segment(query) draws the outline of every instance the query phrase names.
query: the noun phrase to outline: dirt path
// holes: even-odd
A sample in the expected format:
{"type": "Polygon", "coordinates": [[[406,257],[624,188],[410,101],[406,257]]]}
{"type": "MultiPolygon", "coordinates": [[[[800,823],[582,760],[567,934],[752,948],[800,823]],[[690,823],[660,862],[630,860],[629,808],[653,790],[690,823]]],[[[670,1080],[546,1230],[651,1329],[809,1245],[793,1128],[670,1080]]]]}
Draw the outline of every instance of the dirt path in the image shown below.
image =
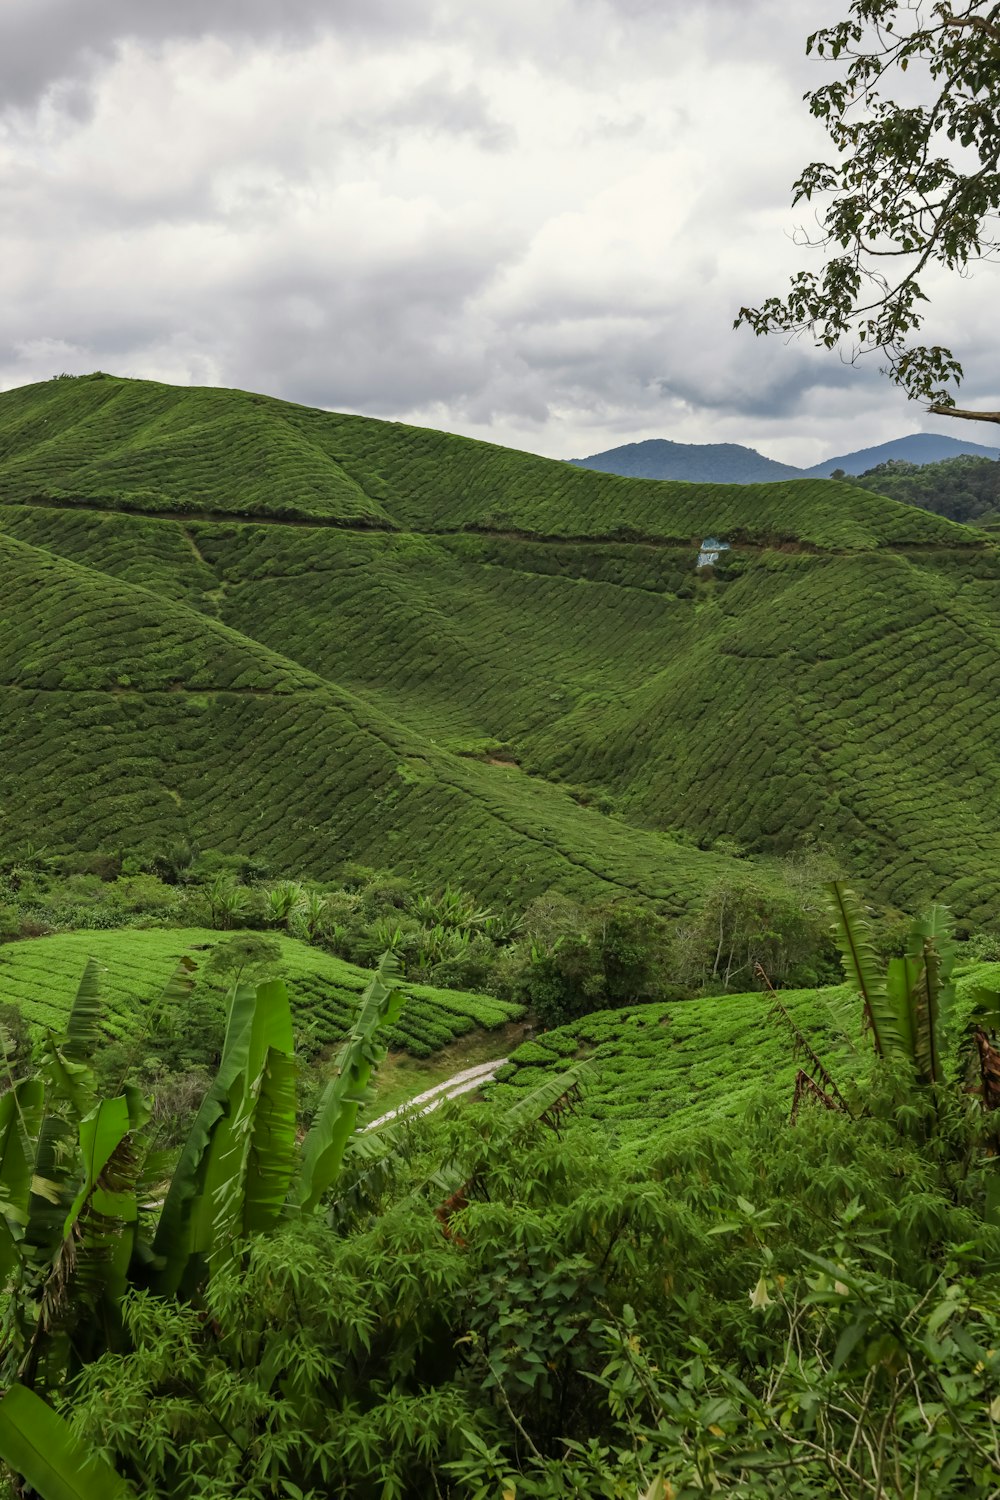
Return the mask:
{"type": "Polygon", "coordinates": [[[363,1126],[365,1131],[370,1131],[392,1120],[411,1113],[424,1114],[431,1112],[447,1099],[453,1099],[473,1091],[491,1079],[499,1068],[509,1060],[503,1057],[460,1071],[447,1080],[405,1102],[396,1108],[363,1126]]]}

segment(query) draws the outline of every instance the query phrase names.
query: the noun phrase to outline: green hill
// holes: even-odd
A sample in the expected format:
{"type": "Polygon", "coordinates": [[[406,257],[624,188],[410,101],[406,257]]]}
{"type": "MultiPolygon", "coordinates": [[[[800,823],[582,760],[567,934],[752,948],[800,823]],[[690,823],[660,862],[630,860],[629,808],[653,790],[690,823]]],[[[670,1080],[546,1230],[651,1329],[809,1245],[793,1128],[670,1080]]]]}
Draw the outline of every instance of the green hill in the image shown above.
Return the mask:
{"type": "MultiPolygon", "coordinates": [[[[0,991],[5,1002],[15,1004],[29,1022],[58,1030],[65,1021],[88,959],[94,957],[101,966],[101,988],[109,1036],[125,1039],[135,1035],[181,956],[190,955],[201,969],[226,934],[206,929],[178,929],[69,932],[0,947],[0,991]]],[[[325,952],[284,936],[277,936],[280,954],[276,970],[288,983],[295,1019],[312,1032],[317,1045],[326,1046],[341,1039],[355,1019],[359,998],[371,974],[325,952]]],[[[425,1058],[474,1028],[495,1029],[521,1016],[521,1007],[495,998],[403,982],[407,1002],[399,1022],[385,1033],[390,1046],[425,1058]]]]}
{"type": "Polygon", "coordinates": [[[241,392],[178,388],[101,376],[59,380],[0,394],[0,535],[7,599],[0,621],[0,797],[8,839],[68,848],[155,849],[179,838],[268,857],[276,869],[328,877],[347,859],[456,881],[490,898],[523,901],[553,885],[584,899],[633,893],[679,912],[735,862],[711,844],[735,838],[751,856],[784,852],[809,838],[829,846],[857,879],[902,906],[936,894],[978,920],[995,913],[1000,890],[1000,773],[994,685],[1000,665],[1000,555],[985,537],[930,513],[827,480],[722,487],[625,479],[422,429],[306,409],[241,392]],[[700,540],[712,533],[733,544],[710,577],[695,570],[700,540]]]}
{"type": "MultiPolygon", "coordinates": [[[[661,1126],[671,1131],[740,1119],[761,1098],[792,1106],[797,1073],[806,1063],[791,1027],[775,1014],[768,994],[755,993],[600,1011],[520,1044],[490,1093],[503,1106],[576,1063],[587,1062],[579,1111],[603,1123],[618,1138],[637,1141],[662,1138],[661,1126]]],[[[871,1056],[871,1038],[862,1029],[861,997],[845,985],[816,990],[782,991],[781,1001],[794,1023],[845,1093],[871,1056]]],[[[970,964],[957,983],[959,1007],[968,1005],[977,987],[995,988],[1000,981],[1000,964],[970,964]]]]}

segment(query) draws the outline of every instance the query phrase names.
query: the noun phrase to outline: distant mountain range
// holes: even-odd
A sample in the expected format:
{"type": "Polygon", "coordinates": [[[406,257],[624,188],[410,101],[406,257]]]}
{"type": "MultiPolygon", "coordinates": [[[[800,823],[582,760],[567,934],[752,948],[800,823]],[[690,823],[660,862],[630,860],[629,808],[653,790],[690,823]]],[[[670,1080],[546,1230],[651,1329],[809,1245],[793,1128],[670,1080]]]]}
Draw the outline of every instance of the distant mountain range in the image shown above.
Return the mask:
{"type": "Polygon", "coordinates": [[[629,444],[569,462],[575,466],[630,477],[712,483],[754,483],[804,477],[829,477],[836,469],[855,476],[888,461],[898,460],[923,465],[963,455],[999,459],[999,449],[939,434],[917,433],[832,458],[805,470],[770,459],[751,448],[736,444],[685,444],[658,438],[629,444]]]}

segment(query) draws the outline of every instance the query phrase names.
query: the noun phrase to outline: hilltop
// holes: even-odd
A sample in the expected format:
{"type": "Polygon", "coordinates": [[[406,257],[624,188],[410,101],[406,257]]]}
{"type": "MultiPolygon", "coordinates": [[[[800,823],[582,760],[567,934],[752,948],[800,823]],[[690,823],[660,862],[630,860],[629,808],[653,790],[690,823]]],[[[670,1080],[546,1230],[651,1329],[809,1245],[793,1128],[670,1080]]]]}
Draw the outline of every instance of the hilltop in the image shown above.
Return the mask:
{"type": "Polygon", "coordinates": [[[580,459],[570,461],[574,466],[631,477],[710,483],[754,483],[801,477],[802,471],[764,456],[751,448],[736,444],[686,444],[663,439],[652,439],[623,445],[580,459]]]}
{"type": "Polygon", "coordinates": [[[1000,450],[942,434],[916,433],[882,444],[840,455],[805,469],[774,461],[751,448],[736,444],[686,444],[658,439],[626,444],[571,462],[574,466],[626,476],[652,479],[745,484],[795,478],[829,477],[838,470],[853,477],[884,463],[932,464],[966,455],[995,461],[1000,455],[1000,450]]]}
{"type": "Polygon", "coordinates": [[[1000,895],[1000,772],[993,687],[1000,664],[1000,557],[986,537],[940,517],[835,481],[716,486],[627,480],[424,429],[308,409],[239,391],[181,388],[105,376],[57,380],[0,395],[0,536],[7,600],[0,639],[4,709],[0,793],[9,838],[63,848],[157,848],[179,838],[268,856],[276,868],[327,876],[347,860],[458,882],[493,899],[526,899],[553,886],[585,899],[633,895],[677,913],[743,861],[818,842],[887,899],[908,906],[927,895],[947,896],[961,913],[983,915],[1000,895]],[[733,544],[711,577],[695,571],[700,540],[711,532],[733,544]]]}

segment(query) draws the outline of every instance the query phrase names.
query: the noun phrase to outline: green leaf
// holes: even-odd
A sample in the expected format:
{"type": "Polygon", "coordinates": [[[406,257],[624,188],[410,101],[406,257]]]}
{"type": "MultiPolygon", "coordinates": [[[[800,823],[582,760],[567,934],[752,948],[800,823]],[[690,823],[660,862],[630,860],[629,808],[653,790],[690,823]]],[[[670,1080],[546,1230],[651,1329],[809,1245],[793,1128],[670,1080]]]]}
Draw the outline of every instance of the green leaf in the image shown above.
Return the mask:
{"type": "Polygon", "coordinates": [[[245,1069],[232,1084],[228,1112],[219,1125],[211,1147],[203,1191],[203,1207],[212,1209],[211,1226],[201,1221],[201,1228],[208,1234],[203,1246],[207,1257],[226,1253],[232,1242],[250,1232],[264,1232],[273,1227],[282,1212],[294,1171],[296,1130],[296,1071],[292,1022],[286,986],[278,981],[257,988],[245,1069]]]}
{"type": "Polygon", "coordinates": [[[321,1098],[315,1121],[303,1144],[301,1169],[297,1181],[293,1183],[289,1203],[301,1213],[311,1212],[335,1180],[374,1069],[385,1052],[375,1044],[376,1034],[383,1025],[393,1024],[402,1011],[405,997],[392,983],[400,974],[399,964],[393,953],[387,952],[382,957],[361,999],[358,1016],[337,1060],[335,1071],[321,1098]]]}
{"type": "MultiPolygon", "coordinates": [[[[151,1277],[151,1288],[160,1295],[172,1295],[177,1292],[188,1269],[195,1246],[195,1219],[199,1212],[207,1173],[209,1152],[220,1123],[230,1107],[230,1092],[247,1063],[256,994],[249,986],[237,985],[232,991],[222,1056],[216,1077],[203,1101],[178,1160],[160,1216],[153,1245],[153,1252],[161,1266],[151,1277]]],[[[202,1225],[201,1244],[207,1239],[202,1225]]]]}
{"type": "Polygon", "coordinates": [[[843,882],[835,881],[828,884],[834,921],[835,936],[840,948],[847,979],[861,993],[867,1019],[871,1027],[877,1053],[885,1058],[909,1056],[883,977],[879,972],[878,961],[871,938],[871,930],[857,895],[843,882]]]}
{"type": "Polygon", "coordinates": [[[25,1386],[14,1385],[0,1401],[0,1458],[45,1500],[135,1500],[135,1493],[105,1460],[89,1451],[65,1420],[25,1386]]]}
{"type": "Polygon", "coordinates": [[[835,1373],[845,1364],[862,1338],[866,1335],[870,1326],[870,1317],[866,1314],[847,1326],[842,1333],[838,1341],[834,1354],[831,1366],[831,1372],[835,1373]]]}
{"type": "Polygon", "coordinates": [[[63,1237],[69,1236],[82,1208],[95,1189],[100,1174],[131,1128],[130,1113],[127,1100],[124,1095],[114,1099],[101,1101],[79,1125],[81,1157],[84,1170],[84,1182],[70,1208],[64,1224],[63,1237]]]}
{"type": "Polygon", "coordinates": [[[60,1050],[69,1061],[89,1066],[101,1039],[99,1025],[102,1015],[102,1007],[100,1001],[100,967],[97,960],[91,956],[87,963],[67,1020],[64,1036],[60,1050]]]}

